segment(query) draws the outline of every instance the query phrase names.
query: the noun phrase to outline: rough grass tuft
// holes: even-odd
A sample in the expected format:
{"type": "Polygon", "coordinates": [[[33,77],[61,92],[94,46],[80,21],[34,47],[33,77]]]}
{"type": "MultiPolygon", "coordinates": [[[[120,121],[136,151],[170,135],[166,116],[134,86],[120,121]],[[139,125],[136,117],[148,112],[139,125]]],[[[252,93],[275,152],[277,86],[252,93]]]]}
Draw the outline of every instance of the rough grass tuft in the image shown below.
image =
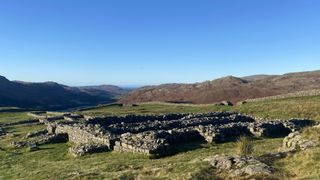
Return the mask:
{"type": "Polygon", "coordinates": [[[246,157],[252,155],[254,151],[254,143],[252,139],[253,138],[251,138],[247,136],[241,136],[238,140],[236,145],[237,147],[237,151],[238,155],[242,157],[246,157]]]}

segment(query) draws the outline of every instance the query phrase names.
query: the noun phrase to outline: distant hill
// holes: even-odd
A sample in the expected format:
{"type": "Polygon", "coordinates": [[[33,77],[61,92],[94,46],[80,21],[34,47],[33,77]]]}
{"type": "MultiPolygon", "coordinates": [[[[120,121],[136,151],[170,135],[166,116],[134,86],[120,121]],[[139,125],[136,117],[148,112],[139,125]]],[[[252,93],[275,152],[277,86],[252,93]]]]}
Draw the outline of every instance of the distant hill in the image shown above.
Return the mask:
{"type": "Polygon", "coordinates": [[[255,75],[243,77],[241,77],[242,79],[250,81],[263,79],[272,77],[276,77],[278,75],[267,75],[261,74],[259,75],[255,75]]]}
{"type": "Polygon", "coordinates": [[[109,86],[113,88],[103,88],[99,89],[91,88],[83,88],[71,87],[59,84],[54,82],[34,83],[25,82],[19,81],[10,81],[6,78],[0,75],[0,106],[11,106],[29,108],[59,109],[75,107],[83,106],[96,105],[100,103],[109,103],[117,101],[118,96],[126,92],[126,91],[114,86],[109,86]]]}
{"type": "Polygon", "coordinates": [[[210,81],[192,84],[168,84],[156,86],[143,87],[132,92],[122,98],[120,102],[127,103],[133,103],[157,101],[162,102],[189,103],[201,104],[204,103],[214,103],[226,100],[228,100],[234,103],[248,99],[265,97],[290,93],[307,90],[320,89],[320,71],[315,71],[311,72],[307,72],[293,73],[281,75],[260,75],[241,78],[230,76],[210,81]]]}
{"type": "Polygon", "coordinates": [[[117,86],[111,85],[101,85],[97,86],[86,86],[80,87],[78,88],[84,92],[94,95],[98,95],[102,96],[106,95],[111,94],[114,96],[115,96],[119,97],[128,93],[132,90],[129,89],[121,88],[117,86]]]}

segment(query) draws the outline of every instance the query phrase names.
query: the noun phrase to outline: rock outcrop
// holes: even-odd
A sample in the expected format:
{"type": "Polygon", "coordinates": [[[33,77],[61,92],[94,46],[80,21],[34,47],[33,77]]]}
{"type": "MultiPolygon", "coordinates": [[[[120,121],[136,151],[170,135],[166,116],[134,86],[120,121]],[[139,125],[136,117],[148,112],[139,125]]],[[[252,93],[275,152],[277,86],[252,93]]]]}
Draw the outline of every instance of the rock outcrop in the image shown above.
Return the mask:
{"type": "Polygon", "coordinates": [[[317,144],[314,142],[310,140],[303,139],[300,132],[293,132],[286,137],[283,142],[283,150],[288,152],[293,151],[305,150],[316,146],[317,144]]]}
{"type": "Polygon", "coordinates": [[[252,176],[267,175],[271,175],[274,171],[274,169],[266,164],[265,164],[254,158],[250,157],[236,157],[220,155],[218,155],[211,158],[206,159],[210,164],[213,167],[219,172],[217,173],[222,173],[226,175],[228,179],[229,178],[234,178],[242,176],[248,176],[246,175],[252,176]]]}

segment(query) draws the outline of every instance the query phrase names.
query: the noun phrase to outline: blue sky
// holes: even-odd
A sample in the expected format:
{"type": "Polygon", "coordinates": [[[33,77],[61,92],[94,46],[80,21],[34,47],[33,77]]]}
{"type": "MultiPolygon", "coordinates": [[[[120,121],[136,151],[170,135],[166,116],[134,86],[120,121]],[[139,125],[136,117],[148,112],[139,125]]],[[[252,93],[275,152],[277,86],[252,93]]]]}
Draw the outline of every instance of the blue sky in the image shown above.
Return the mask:
{"type": "Polygon", "coordinates": [[[228,75],[243,76],[254,74],[280,74],[288,72],[312,70],[320,69],[320,0],[133,0],[4,0],[0,0],[0,74],[12,79],[31,81],[55,81],[70,85],[113,84],[120,85],[140,85],[179,82],[198,82],[228,75]]]}

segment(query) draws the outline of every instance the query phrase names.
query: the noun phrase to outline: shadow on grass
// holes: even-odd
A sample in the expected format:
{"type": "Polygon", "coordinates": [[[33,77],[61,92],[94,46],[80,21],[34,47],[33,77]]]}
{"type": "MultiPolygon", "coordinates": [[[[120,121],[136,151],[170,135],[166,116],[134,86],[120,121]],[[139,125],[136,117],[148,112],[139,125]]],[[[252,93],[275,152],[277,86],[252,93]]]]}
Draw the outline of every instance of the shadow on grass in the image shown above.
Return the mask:
{"type": "Polygon", "coordinates": [[[52,150],[56,148],[43,147],[40,146],[38,149],[38,151],[41,151],[44,150],[42,151],[47,150],[52,150]]]}
{"type": "Polygon", "coordinates": [[[184,153],[198,149],[205,148],[209,148],[203,145],[208,143],[204,141],[196,141],[194,142],[187,143],[181,144],[180,144],[170,147],[167,151],[160,154],[157,154],[150,156],[150,159],[157,159],[166,157],[171,156],[178,155],[176,154],[184,153]]]}
{"type": "Polygon", "coordinates": [[[29,109],[0,109],[0,113],[12,113],[23,112],[27,112],[31,110],[29,109]]]}

